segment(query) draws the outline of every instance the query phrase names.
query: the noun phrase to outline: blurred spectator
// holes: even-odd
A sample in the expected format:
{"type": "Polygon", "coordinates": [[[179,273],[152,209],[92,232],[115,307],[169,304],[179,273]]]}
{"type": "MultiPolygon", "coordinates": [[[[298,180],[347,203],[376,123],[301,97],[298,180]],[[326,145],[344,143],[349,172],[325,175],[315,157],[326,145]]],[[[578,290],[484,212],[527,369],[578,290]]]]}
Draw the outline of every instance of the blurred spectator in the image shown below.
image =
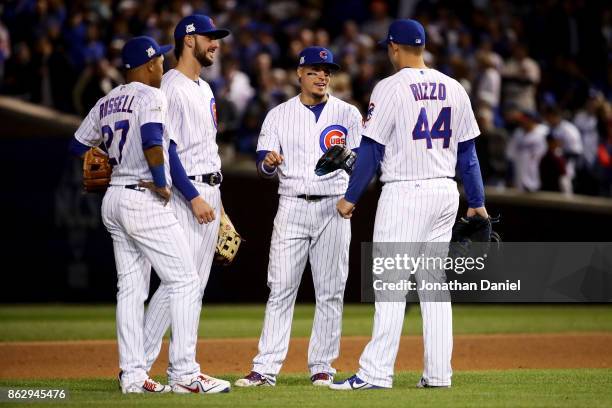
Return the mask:
{"type": "Polygon", "coordinates": [[[73,93],[73,102],[77,111],[81,116],[85,116],[98,100],[109,92],[115,87],[124,82],[122,75],[115,67],[111,66],[107,59],[102,58],[100,60],[91,62],[82,73],[75,86],[73,93]]]}
{"type": "Polygon", "coordinates": [[[508,143],[506,153],[513,165],[514,176],[513,185],[518,189],[531,192],[537,191],[541,188],[541,183],[539,169],[540,160],[547,150],[546,137],[549,131],[547,126],[540,123],[537,113],[533,111],[521,111],[512,113],[511,117],[518,125],[508,143]]]}
{"type": "Polygon", "coordinates": [[[244,73],[239,70],[238,61],[232,59],[224,61],[222,71],[223,88],[225,89],[227,99],[233,104],[236,110],[238,117],[242,117],[248,103],[255,93],[253,88],[251,86],[249,77],[244,73]]]}
{"type": "Polygon", "coordinates": [[[537,86],[540,81],[540,69],[538,63],[528,56],[527,50],[525,46],[520,44],[515,44],[513,49],[511,58],[505,63],[502,69],[502,74],[504,81],[503,89],[504,95],[504,104],[507,109],[522,109],[532,111],[536,111],[536,92],[537,86]]]}
{"type": "Polygon", "coordinates": [[[3,86],[3,93],[4,93],[28,100],[35,101],[35,95],[37,96],[39,92],[35,91],[37,74],[35,65],[32,62],[32,54],[29,45],[23,41],[15,45],[14,49],[14,53],[11,58],[7,61],[5,75],[5,80],[3,86]]]}
{"type": "Polygon", "coordinates": [[[499,106],[501,94],[501,76],[498,70],[498,62],[495,57],[494,53],[487,51],[480,51],[477,56],[477,73],[475,82],[473,95],[475,108],[481,115],[489,117],[492,125],[497,121],[495,119],[498,115],[499,106]]]}
{"type": "Polygon", "coordinates": [[[563,185],[567,186],[567,183],[563,183],[562,179],[566,174],[566,164],[561,146],[558,139],[549,134],[547,137],[547,149],[546,153],[542,158],[540,162],[539,168],[541,179],[541,190],[559,192],[564,191],[563,185]]]}
{"type": "Polygon", "coordinates": [[[573,193],[573,183],[576,173],[576,167],[581,161],[583,153],[583,148],[581,136],[577,127],[569,121],[564,119],[560,110],[558,107],[547,107],[544,111],[544,117],[550,128],[551,134],[554,138],[558,140],[563,152],[566,164],[566,174],[567,178],[563,181],[568,184],[562,189],[565,193],[573,193]]]}
{"type": "Polygon", "coordinates": [[[10,57],[11,52],[10,41],[10,36],[8,31],[2,22],[0,20],[0,89],[4,78],[4,72],[6,60],[10,57]]]}
{"type": "MultiPolygon", "coordinates": [[[[331,89],[335,95],[357,105],[363,113],[376,83],[393,72],[384,48],[378,48],[375,43],[386,36],[389,23],[396,18],[416,18],[422,22],[427,32],[426,64],[458,79],[469,93],[483,134],[476,143],[486,184],[499,185],[510,178],[505,154],[508,135],[514,131],[516,110],[538,111],[538,102],[553,103],[571,118],[578,129],[583,146],[582,159],[574,162],[574,192],[584,194],[610,194],[612,179],[612,115],[609,100],[612,96],[612,11],[606,2],[582,1],[513,2],[509,0],[476,0],[460,2],[404,0],[354,0],[339,2],[283,0],[218,0],[209,2],[201,0],[106,0],[84,1],[50,0],[14,0],[0,3],[0,92],[65,111],[86,114],[94,100],[122,80],[120,73],[120,50],[127,39],[139,35],[151,35],[161,43],[172,43],[175,24],[185,15],[198,12],[210,15],[218,25],[230,27],[233,33],[217,52],[218,63],[201,73],[214,87],[219,113],[219,135],[221,143],[236,143],[239,150],[251,153],[263,118],[268,110],[296,93],[295,65],[298,53],[308,45],[329,46],[342,64],[342,71],[334,76],[331,89]],[[601,90],[596,98],[588,92],[593,88],[601,90]]],[[[166,71],[177,63],[171,54],[163,62],[166,71]]],[[[522,125],[519,132],[528,133],[522,125]]]]}
{"type": "Polygon", "coordinates": [[[481,134],[476,140],[476,147],[484,182],[488,185],[500,186],[504,185],[508,168],[506,155],[506,151],[508,140],[508,132],[503,128],[495,128],[493,121],[493,117],[489,110],[478,111],[476,117],[481,134]]]}
{"type": "Polygon", "coordinates": [[[373,0],[370,6],[370,10],[372,15],[371,19],[365,22],[362,27],[363,32],[373,37],[374,41],[379,41],[385,38],[387,34],[389,26],[393,20],[388,13],[388,5],[386,1],[382,0],[373,0]]]}

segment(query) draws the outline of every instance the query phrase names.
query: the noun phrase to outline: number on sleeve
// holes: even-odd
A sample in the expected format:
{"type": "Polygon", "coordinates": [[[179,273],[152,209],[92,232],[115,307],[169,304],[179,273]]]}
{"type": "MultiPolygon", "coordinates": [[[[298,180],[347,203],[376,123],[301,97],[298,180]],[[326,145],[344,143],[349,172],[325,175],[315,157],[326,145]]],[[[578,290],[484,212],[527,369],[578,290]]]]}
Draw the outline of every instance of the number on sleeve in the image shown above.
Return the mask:
{"type": "Polygon", "coordinates": [[[451,111],[450,107],[444,107],[440,112],[430,131],[425,108],[424,107],[420,110],[417,122],[412,133],[413,140],[425,139],[427,143],[427,149],[431,149],[433,147],[432,143],[432,139],[444,139],[443,148],[449,148],[450,144],[450,139],[452,135],[452,129],[450,129],[451,117],[451,111]]]}

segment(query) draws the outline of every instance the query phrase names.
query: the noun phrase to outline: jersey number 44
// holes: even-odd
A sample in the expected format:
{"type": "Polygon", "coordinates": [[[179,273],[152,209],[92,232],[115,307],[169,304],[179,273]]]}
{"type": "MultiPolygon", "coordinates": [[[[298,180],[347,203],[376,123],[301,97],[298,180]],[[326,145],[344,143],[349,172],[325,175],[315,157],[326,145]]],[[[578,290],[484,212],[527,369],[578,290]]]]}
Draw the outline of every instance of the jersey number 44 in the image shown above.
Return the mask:
{"type": "Polygon", "coordinates": [[[432,139],[443,139],[443,148],[449,148],[452,131],[450,127],[451,119],[451,107],[446,107],[442,108],[432,127],[429,127],[427,116],[424,106],[419,113],[416,124],[412,132],[413,140],[417,140],[426,139],[427,149],[432,149],[432,139]]]}

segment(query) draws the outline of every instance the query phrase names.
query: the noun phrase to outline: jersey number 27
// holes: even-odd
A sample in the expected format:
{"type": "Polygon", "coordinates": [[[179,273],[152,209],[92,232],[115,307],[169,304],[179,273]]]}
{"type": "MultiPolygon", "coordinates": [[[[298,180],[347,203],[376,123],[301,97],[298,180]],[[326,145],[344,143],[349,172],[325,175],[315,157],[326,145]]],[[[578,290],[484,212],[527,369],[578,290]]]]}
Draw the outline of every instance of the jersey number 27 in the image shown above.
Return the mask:
{"type": "Polygon", "coordinates": [[[428,149],[432,149],[432,139],[443,139],[443,148],[449,148],[450,143],[450,139],[452,135],[452,129],[450,129],[451,117],[451,107],[446,107],[442,108],[438,116],[431,129],[429,127],[425,108],[424,107],[420,110],[416,125],[412,132],[413,140],[425,139],[427,144],[428,149]]]}
{"type": "Polygon", "coordinates": [[[126,139],[127,134],[129,130],[130,125],[128,120],[121,120],[114,123],[114,131],[121,131],[120,138],[118,145],[118,156],[114,158],[114,152],[111,150],[114,137],[113,129],[110,126],[106,125],[101,128],[102,133],[104,138],[104,143],[109,154],[109,161],[111,165],[117,165],[121,163],[122,157],[122,152],[126,139]]]}

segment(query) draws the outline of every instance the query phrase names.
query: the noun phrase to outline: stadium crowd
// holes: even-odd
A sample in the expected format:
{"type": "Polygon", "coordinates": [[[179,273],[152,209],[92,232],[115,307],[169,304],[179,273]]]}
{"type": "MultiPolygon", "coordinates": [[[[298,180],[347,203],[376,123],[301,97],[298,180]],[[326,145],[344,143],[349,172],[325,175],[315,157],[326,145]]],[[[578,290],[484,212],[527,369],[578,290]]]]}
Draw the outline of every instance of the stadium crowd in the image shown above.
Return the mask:
{"type": "MultiPolygon", "coordinates": [[[[389,23],[396,18],[415,18],[422,22],[428,32],[426,63],[460,81],[470,95],[482,133],[477,143],[484,180],[489,185],[511,185],[527,191],[547,190],[612,197],[612,10],[605,1],[567,0],[525,1],[491,0],[436,1],[432,0],[348,0],[344,1],[240,0],[191,1],[133,0],[7,0],[0,5],[0,92],[67,112],[84,116],[95,101],[124,80],[120,67],[120,51],[125,41],[135,35],[150,35],[162,43],[173,43],[172,32],[180,17],[197,12],[212,16],[217,26],[230,28],[234,35],[222,40],[217,62],[201,74],[212,85],[217,101],[220,140],[241,152],[253,154],[259,130],[267,110],[295,95],[298,89],[295,72],[297,53],[306,46],[318,45],[330,48],[344,69],[332,78],[333,94],[365,110],[375,82],[393,72],[383,50],[377,49],[376,42],[385,36],[389,23]]],[[[174,56],[166,56],[166,69],[175,65],[174,56]]]]}

